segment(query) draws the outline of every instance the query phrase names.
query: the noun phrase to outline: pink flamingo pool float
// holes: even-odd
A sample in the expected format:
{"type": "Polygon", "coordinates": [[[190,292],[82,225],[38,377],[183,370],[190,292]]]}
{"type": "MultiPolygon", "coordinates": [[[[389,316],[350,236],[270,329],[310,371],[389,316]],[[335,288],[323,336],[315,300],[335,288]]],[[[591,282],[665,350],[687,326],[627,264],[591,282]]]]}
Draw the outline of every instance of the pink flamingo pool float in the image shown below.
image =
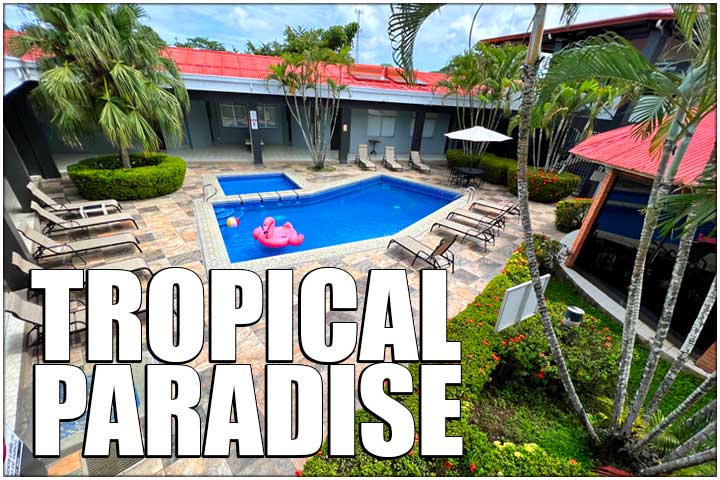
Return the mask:
{"type": "Polygon", "coordinates": [[[298,234],[290,222],[286,222],[281,226],[276,226],[274,217],[266,217],[263,222],[263,225],[255,228],[253,232],[253,236],[258,242],[267,247],[276,248],[283,247],[288,245],[295,246],[299,246],[304,240],[304,234],[298,234]]]}

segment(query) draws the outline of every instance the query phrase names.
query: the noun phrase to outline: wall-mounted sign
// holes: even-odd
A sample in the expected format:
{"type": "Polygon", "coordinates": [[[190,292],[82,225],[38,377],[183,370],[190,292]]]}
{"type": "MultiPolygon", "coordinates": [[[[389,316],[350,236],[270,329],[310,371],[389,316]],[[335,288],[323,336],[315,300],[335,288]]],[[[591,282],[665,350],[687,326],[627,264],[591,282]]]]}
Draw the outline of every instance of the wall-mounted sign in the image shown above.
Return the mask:
{"type": "Polygon", "coordinates": [[[250,112],[251,127],[253,130],[257,130],[258,128],[257,110],[250,110],[249,114],[250,112]]]}

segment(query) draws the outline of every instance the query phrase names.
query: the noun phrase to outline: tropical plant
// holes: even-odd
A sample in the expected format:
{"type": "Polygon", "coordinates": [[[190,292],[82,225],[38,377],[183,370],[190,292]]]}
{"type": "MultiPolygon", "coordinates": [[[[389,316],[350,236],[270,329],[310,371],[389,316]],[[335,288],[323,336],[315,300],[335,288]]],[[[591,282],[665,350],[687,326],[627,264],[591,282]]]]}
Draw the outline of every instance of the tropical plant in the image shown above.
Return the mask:
{"type": "Polygon", "coordinates": [[[336,53],[340,54],[343,50],[351,48],[360,28],[358,22],[352,22],[345,25],[334,25],[327,28],[310,29],[286,26],[284,33],[284,42],[280,43],[276,41],[255,45],[249,40],[246,45],[246,52],[257,55],[280,56],[287,54],[299,54],[316,49],[329,49],[336,53]]]}
{"type": "MultiPolygon", "coordinates": [[[[637,135],[652,136],[653,154],[661,149],[658,169],[651,189],[628,292],[623,334],[623,354],[620,361],[611,434],[627,435],[645,400],[659,357],[659,350],[665,340],[687,259],[676,262],[675,271],[680,277],[667,292],[665,304],[652,346],[647,368],[623,425],[618,425],[620,414],[625,406],[630,368],[640,310],[645,264],[652,237],[658,224],[662,202],[669,193],[680,163],[700,121],[716,108],[716,5],[677,5],[675,9],[677,20],[677,31],[691,55],[687,71],[664,70],[652,64],[626,40],[614,34],[607,34],[581,42],[556,56],[544,82],[545,96],[563,82],[591,79],[620,81],[644,90],[645,95],[639,100],[634,110],[634,119],[642,122],[634,129],[637,135]]],[[[685,248],[689,246],[687,233],[685,248]]]]}
{"type": "Polygon", "coordinates": [[[316,47],[301,53],[293,53],[283,54],[280,62],[269,67],[270,73],[266,78],[268,82],[274,81],[280,85],[291,116],[298,124],[316,169],[324,168],[326,158],[330,148],[330,143],[336,124],[340,101],[340,94],[346,87],[342,82],[342,72],[351,66],[352,60],[349,54],[349,47],[342,48],[339,53],[327,48],[316,47]]]}
{"type": "MultiPolygon", "coordinates": [[[[650,242],[658,223],[661,201],[668,195],[680,162],[700,121],[716,108],[716,5],[680,5],[675,7],[678,29],[691,56],[690,67],[684,71],[662,70],[653,65],[626,40],[614,34],[606,34],[580,42],[555,56],[538,94],[541,100],[549,98],[561,84],[595,79],[602,84],[617,81],[646,94],[637,103],[633,114],[642,121],[635,130],[635,135],[653,135],[651,153],[660,152],[660,161],[649,199],[630,286],[622,338],[618,377],[610,424],[602,442],[606,458],[624,457],[643,475],[665,473],[712,460],[717,451],[714,447],[692,454],[714,432],[713,427],[704,428],[693,437],[689,445],[680,445],[666,463],[647,467],[639,458],[655,439],[687,414],[690,408],[716,384],[716,373],[712,374],[668,416],[640,439],[631,436],[645,399],[638,396],[628,410],[626,403],[630,367],[633,357],[645,263],[650,242]]],[[[528,202],[528,149],[540,49],[546,6],[539,3],[535,8],[527,55],[523,69],[522,101],[518,118],[518,198],[524,235],[527,240],[532,233],[528,202]]],[[[401,4],[393,7],[389,30],[395,61],[412,78],[412,56],[414,39],[424,20],[440,7],[436,5],[401,4]]],[[[568,398],[583,423],[592,443],[599,444],[600,440],[574,389],[549,317],[539,278],[539,271],[533,243],[528,241],[526,253],[541,319],[568,398]]],[[[693,333],[714,303],[716,282],[714,282],[686,343],[694,344],[693,333]]],[[[670,372],[655,395],[661,400],[674,379],[670,372]]],[[[653,378],[649,373],[642,377],[638,395],[653,378]]],[[[673,292],[668,290],[669,303],[674,307],[673,292]]],[[[676,361],[678,372],[686,358],[676,361]]],[[[658,328],[656,336],[663,336],[663,329],[658,328]]]]}
{"type": "Polygon", "coordinates": [[[189,48],[205,50],[218,51],[227,51],[227,50],[223,43],[216,40],[209,39],[208,37],[198,36],[188,38],[183,42],[176,40],[174,44],[175,47],[189,48]]]}
{"type": "MultiPolygon", "coordinates": [[[[526,247],[526,253],[531,274],[532,285],[537,301],[538,309],[553,357],[557,365],[559,377],[571,404],[578,415],[593,444],[598,444],[600,440],[584,408],[571,379],[556,335],[552,324],[545,300],[535,248],[530,215],[528,193],[528,154],[530,119],[535,96],[535,83],[540,62],[539,55],[543,32],[547,5],[537,3],[532,21],[532,28],[529,43],[522,68],[522,89],[518,139],[517,184],[518,202],[526,247]]],[[[437,4],[393,4],[388,30],[393,50],[393,57],[409,83],[414,80],[412,57],[416,35],[425,20],[442,6],[437,4]]],[[[576,4],[564,6],[562,20],[570,23],[577,12],[576,4]]]]}
{"type": "MultiPolygon", "coordinates": [[[[435,85],[444,92],[446,97],[451,96],[455,101],[457,121],[460,128],[464,129],[479,125],[492,130],[496,129],[501,118],[509,116],[511,109],[511,101],[517,94],[522,62],[526,47],[507,43],[499,46],[478,42],[473,49],[462,54],[454,56],[444,70],[448,77],[435,85]]],[[[463,150],[468,154],[482,155],[487,147],[487,142],[462,142],[463,150]]]]}
{"type": "Polygon", "coordinates": [[[32,103],[40,109],[47,110],[61,140],[69,146],[81,147],[85,139],[95,134],[99,126],[108,141],[118,149],[124,168],[131,168],[130,148],[142,147],[146,152],[157,150],[160,144],[158,129],[175,138],[181,138],[183,133],[183,111],[189,104],[188,95],[174,61],[161,53],[166,45],[152,28],[140,22],[145,13],[140,6],[128,4],[56,4],[31,4],[24,7],[34,16],[34,20],[20,27],[20,34],[10,38],[9,47],[15,55],[21,56],[30,51],[42,52],[37,61],[39,76],[38,87],[31,92],[32,103]]]}

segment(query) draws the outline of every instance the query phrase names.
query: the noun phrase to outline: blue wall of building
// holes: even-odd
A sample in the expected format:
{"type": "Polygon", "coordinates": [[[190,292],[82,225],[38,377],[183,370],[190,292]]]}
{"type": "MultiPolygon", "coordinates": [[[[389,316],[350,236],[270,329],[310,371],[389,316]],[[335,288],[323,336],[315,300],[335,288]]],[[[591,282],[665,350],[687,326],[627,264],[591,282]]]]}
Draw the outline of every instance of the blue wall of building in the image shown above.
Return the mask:
{"type": "MultiPolygon", "coordinates": [[[[414,115],[414,111],[385,109],[395,113],[395,128],[392,136],[368,135],[368,109],[362,108],[352,108],[351,119],[350,153],[358,153],[358,144],[369,144],[368,139],[376,139],[381,141],[376,148],[378,155],[383,156],[386,146],[395,146],[396,155],[402,159],[409,155],[412,137],[412,128],[414,115]]],[[[432,137],[422,138],[421,153],[426,154],[439,155],[444,153],[445,140],[444,133],[447,133],[450,121],[450,115],[445,113],[439,113],[435,119],[436,123],[432,137]]]]}

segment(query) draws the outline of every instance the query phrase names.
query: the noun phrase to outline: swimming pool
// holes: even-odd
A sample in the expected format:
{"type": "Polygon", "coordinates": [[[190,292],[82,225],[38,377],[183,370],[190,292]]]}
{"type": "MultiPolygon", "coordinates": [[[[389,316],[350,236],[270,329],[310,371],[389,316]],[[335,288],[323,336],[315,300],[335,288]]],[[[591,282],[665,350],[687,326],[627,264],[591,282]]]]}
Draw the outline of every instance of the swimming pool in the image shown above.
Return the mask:
{"type": "Polygon", "coordinates": [[[455,200],[461,196],[457,193],[391,177],[381,175],[285,201],[221,202],[213,205],[214,212],[230,262],[234,263],[273,256],[304,251],[395,234],[455,200]],[[252,237],[252,232],[268,216],[274,217],[277,225],[290,221],[298,232],[305,236],[304,242],[296,247],[271,248],[262,246],[252,237]],[[227,228],[226,221],[229,216],[240,217],[240,225],[235,228],[227,228]]]}
{"type": "Polygon", "coordinates": [[[299,189],[301,187],[286,174],[280,172],[276,173],[251,174],[218,176],[217,179],[219,184],[225,195],[238,195],[252,193],[272,192],[299,189]]]}

